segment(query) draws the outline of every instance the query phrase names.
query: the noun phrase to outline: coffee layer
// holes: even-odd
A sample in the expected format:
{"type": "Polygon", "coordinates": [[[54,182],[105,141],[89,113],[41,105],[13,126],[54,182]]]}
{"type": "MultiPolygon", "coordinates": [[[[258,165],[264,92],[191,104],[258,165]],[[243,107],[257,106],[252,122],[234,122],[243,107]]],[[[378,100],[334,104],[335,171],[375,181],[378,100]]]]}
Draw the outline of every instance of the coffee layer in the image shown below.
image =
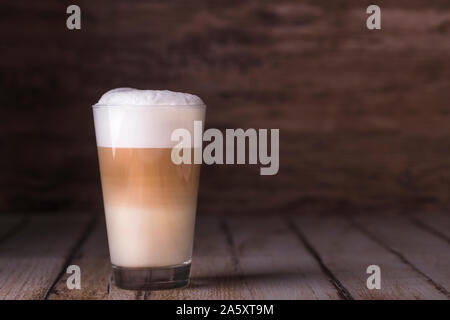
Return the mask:
{"type": "Polygon", "coordinates": [[[100,164],[102,185],[111,258],[113,264],[123,267],[152,267],[182,264],[190,259],[192,247],[200,165],[188,164],[176,165],[171,162],[171,149],[151,148],[111,148],[99,147],[98,152],[100,164]]]}

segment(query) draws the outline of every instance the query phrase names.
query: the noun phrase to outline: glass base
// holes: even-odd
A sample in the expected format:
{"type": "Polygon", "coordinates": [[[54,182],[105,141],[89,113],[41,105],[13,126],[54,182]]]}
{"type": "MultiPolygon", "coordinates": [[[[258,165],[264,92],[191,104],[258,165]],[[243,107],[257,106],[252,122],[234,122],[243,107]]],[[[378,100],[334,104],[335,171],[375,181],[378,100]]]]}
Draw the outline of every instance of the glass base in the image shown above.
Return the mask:
{"type": "Polygon", "coordinates": [[[189,282],[190,269],[191,263],[166,267],[132,268],[120,267],[112,265],[113,270],[114,282],[116,286],[122,289],[135,290],[161,290],[177,288],[187,286],[189,282]]]}

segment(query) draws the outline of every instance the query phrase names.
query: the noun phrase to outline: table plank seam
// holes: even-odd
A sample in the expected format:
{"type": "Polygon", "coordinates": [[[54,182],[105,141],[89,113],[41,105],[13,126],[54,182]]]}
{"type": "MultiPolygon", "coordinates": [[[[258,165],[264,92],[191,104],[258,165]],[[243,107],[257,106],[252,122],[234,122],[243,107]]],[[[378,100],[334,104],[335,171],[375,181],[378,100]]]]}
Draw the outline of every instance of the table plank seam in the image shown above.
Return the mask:
{"type": "Polygon", "coordinates": [[[48,300],[49,296],[53,293],[55,293],[54,290],[57,284],[62,278],[66,271],[68,267],[82,247],[85,242],[94,229],[95,225],[99,222],[97,216],[91,218],[88,222],[86,227],[76,242],[70,250],[59,273],[57,275],[52,283],[47,290],[42,300],[48,300]]]}
{"type": "Polygon", "coordinates": [[[141,300],[141,297],[144,301],[145,299],[145,291],[140,290],[136,292],[135,299],[137,300],[141,300]]]}
{"type": "Polygon", "coordinates": [[[424,231],[450,244],[450,238],[441,232],[425,222],[415,217],[411,217],[410,219],[413,224],[424,231]]]}
{"type": "Polygon", "coordinates": [[[311,255],[319,265],[321,270],[336,290],[338,294],[341,299],[348,300],[355,300],[354,298],[348,290],[333,273],[326,265],[318,252],[312,245],[298,226],[294,222],[291,218],[287,217],[285,221],[289,229],[306,249],[311,255]]]}
{"type": "Polygon", "coordinates": [[[244,273],[240,264],[239,257],[233,237],[228,224],[225,219],[219,221],[219,228],[222,232],[225,238],[225,240],[228,250],[230,253],[231,260],[232,262],[233,268],[238,275],[243,284],[250,294],[253,300],[255,298],[254,294],[246,281],[245,273],[244,273]]]}
{"type": "Polygon", "coordinates": [[[106,294],[109,296],[111,291],[112,275],[112,273],[107,284],[106,290],[106,294]]]}
{"type": "Polygon", "coordinates": [[[389,252],[393,254],[403,263],[407,265],[423,277],[437,290],[443,294],[448,298],[450,298],[450,294],[443,286],[436,282],[430,277],[422,271],[417,267],[410,261],[400,252],[392,248],[373,233],[356,221],[350,216],[346,215],[346,217],[352,225],[363,233],[369,238],[376,243],[381,247],[389,252]]]}

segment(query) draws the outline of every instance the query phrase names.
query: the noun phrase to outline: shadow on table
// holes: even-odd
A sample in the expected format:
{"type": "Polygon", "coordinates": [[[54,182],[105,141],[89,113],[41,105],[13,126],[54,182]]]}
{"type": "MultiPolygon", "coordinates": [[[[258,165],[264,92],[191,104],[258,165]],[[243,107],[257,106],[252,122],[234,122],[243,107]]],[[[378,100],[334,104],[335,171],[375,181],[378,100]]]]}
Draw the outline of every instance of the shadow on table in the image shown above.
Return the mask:
{"type": "Polygon", "coordinates": [[[230,287],[252,283],[252,285],[256,285],[260,284],[266,286],[270,284],[275,287],[278,286],[291,286],[295,287],[302,283],[311,283],[324,280],[324,275],[320,269],[315,270],[298,270],[260,271],[243,274],[238,273],[234,274],[226,274],[211,276],[192,276],[189,287],[194,289],[199,288],[211,288],[219,286],[230,287]]]}

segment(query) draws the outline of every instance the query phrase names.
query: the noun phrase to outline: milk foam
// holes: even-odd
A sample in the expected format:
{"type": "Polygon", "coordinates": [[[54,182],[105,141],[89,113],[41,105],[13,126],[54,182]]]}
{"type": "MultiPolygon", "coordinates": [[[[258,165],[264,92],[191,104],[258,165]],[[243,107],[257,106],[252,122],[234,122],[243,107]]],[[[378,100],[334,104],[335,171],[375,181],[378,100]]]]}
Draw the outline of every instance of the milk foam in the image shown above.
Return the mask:
{"type": "Polygon", "coordinates": [[[109,91],[104,94],[93,108],[97,145],[101,147],[126,148],[170,148],[177,144],[177,141],[171,141],[171,134],[175,129],[184,128],[190,131],[193,138],[194,121],[204,121],[206,107],[203,102],[198,96],[186,93],[174,92],[166,90],[141,90],[129,88],[118,88],[109,91]]]}
{"type": "Polygon", "coordinates": [[[127,106],[131,105],[138,106],[149,106],[162,105],[181,106],[204,105],[203,101],[198,96],[187,93],[175,92],[167,90],[142,90],[131,88],[116,88],[105,93],[100,99],[97,105],[122,106],[127,106]]]}

